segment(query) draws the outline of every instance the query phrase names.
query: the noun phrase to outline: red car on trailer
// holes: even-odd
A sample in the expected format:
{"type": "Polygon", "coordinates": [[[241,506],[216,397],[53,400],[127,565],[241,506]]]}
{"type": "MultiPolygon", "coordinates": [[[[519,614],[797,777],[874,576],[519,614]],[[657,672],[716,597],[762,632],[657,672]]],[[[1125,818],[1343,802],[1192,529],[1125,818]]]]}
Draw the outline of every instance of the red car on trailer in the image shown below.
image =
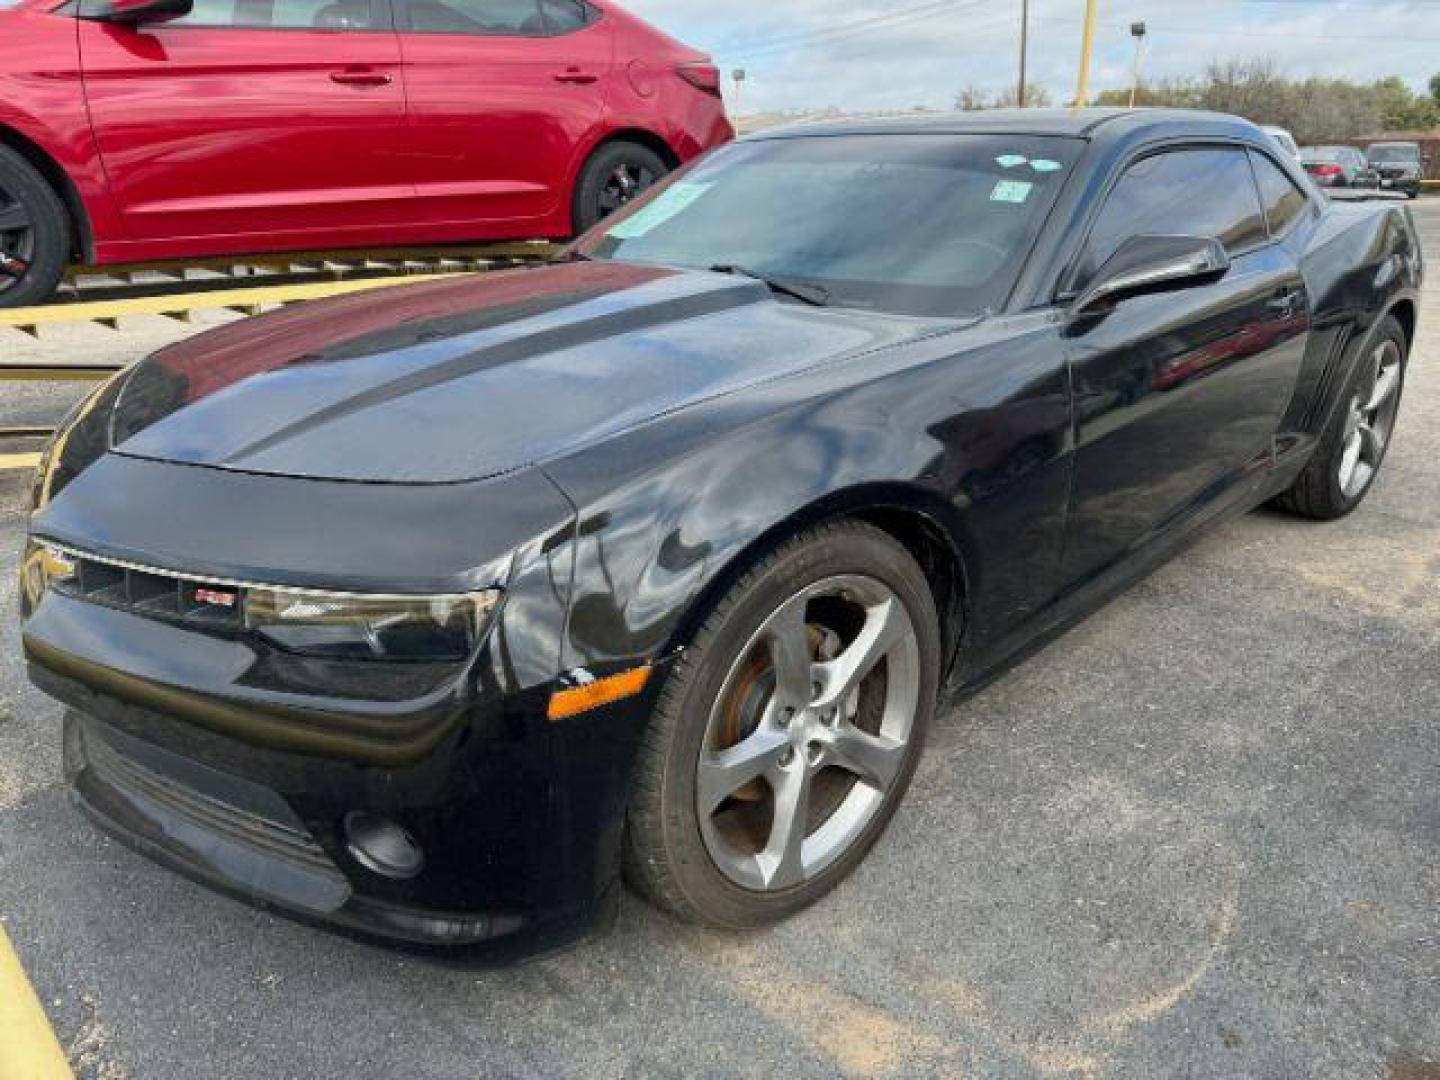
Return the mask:
{"type": "Polygon", "coordinates": [[[625,203],[669,170],[733,136],[721,97],[719,73],[708,57],[670,38],[607,0],[0,0],[0,226],[0,307],[46,299],[73,257],[96,265],[272,251],[571,236],[625,203]]]}

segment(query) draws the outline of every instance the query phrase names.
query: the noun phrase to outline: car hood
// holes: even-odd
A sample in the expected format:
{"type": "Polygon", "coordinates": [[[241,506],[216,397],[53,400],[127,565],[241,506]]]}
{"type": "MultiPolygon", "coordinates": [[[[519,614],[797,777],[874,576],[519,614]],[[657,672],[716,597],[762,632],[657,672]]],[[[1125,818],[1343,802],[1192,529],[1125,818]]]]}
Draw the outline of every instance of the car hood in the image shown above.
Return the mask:
{"type": "Polygon", "coordinates": [[[638,265],[578,262],[354,294],[240,322],[167,348],[137,366],[119,391],[110,418],[109,447],[128,456],[267,474],[369,482],[442,483],[494,476],[577,449],[670,412],[815,366],[955,328],[955,322],[803,306],[775,299],[766,287],[746,278],[638,265]]]}

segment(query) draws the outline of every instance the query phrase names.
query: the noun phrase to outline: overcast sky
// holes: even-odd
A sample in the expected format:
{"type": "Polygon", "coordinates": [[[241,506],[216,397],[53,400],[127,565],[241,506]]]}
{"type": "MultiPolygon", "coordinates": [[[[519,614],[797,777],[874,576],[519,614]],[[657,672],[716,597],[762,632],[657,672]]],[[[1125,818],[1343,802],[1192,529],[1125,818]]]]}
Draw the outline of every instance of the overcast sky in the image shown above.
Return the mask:
{"type": "MultiPolygon", "coordinates": [[[[972,83],[995,91],[1016,80],[1020,0],[622,0],[627,6],[683,40],[712,52],[727,72],[742,66],[750,73],[742,92],[740,112],[837,107],[855,110],[950,106],[958,89],[972,83]]],[[[1130,22],[1144,19],[1148,27],[1143,67],[1150,76],[1199,74],[1211,59],[1272,58],[1288,75],[1339,75],[1364,80],[1397,73],[1420,90],[1440,68],[1440,0],[1100,0],[1092,89],[1128,86],[1133,52],[1130,22]]],[[[1084,0],[1031,0],[1030,80],[1045,85],[1059,102],[1074,94],[1084,0]]]]}

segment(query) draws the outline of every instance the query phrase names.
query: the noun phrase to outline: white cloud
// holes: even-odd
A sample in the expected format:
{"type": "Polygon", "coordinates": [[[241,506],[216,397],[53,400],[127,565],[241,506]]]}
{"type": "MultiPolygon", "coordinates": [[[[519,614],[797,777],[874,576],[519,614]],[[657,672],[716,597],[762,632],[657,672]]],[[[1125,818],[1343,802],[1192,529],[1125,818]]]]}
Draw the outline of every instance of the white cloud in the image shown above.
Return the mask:
{"type": "MultiPolygon", "coordinates": [[[[1019,0],[848,0],[724,0],[623,0],[628,8],[692,44],[710,50],[727,71],[740,66],[748,70],[741,112],[833,106],[854,110],[950,105],[957,89],[972,83],[994,90],[1014,84],[1018,48],[1019,0]]],[[[1198,75],[1211,60],[1269,58],[1290,76],[1331,75],[1366,81],[1397,73],[1419,90],[1440,70],[1440,0],[1101,0],[1091,84],[1094,89],[1128,85],[1133,52],[1129,23],[1140,19],[1147,23],[1144,69],[1148,76],[1198,75]]],[[[1061,101],[1075,92],[1083,0],[1031,0],[1030,76],[1061,101]]]]}

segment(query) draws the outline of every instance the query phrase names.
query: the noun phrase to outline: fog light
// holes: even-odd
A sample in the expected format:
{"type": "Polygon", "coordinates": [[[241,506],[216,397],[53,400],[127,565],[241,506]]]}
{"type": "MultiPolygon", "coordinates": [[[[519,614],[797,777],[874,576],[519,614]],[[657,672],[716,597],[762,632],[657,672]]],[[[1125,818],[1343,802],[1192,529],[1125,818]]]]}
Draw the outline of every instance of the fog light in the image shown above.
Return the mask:
{"type": "Polygon", "coordinates": [[[345,817],[344,826],[349,852],[361,865],[375,873],[394,879],[409,879],[419,874],[424,864],[423,852],[411,834],[398,824],[368,813],[352,812],[345,817]]]}

